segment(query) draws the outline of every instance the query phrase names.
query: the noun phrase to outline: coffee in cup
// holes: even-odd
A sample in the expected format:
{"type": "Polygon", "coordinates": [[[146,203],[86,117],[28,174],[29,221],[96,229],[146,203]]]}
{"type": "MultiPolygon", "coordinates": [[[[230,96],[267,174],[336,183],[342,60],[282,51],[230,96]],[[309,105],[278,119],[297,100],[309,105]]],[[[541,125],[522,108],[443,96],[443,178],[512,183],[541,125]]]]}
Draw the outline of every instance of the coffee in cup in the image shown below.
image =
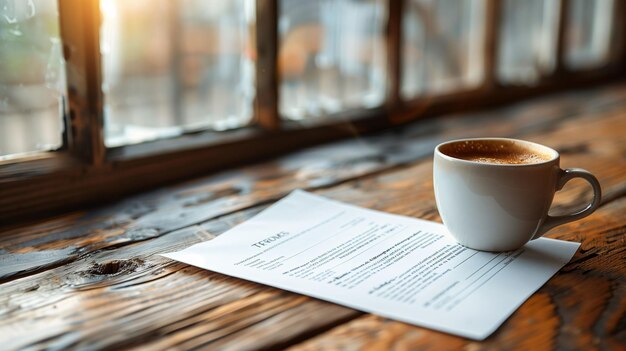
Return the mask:
{"type": "Polygon", "coordinates": [[[484,163],[507,164],[531,164],[544,162],[550,160],[551,155],[542,153],[541,150],[508,140],[497,139],[491,140],[488,139],[484,140],[466,140],[460,143],[454,143],[446,144],[442,147],[441,152],[451,157],[474,162],[484,163]]]}
{"type": "Polygon", "coordinates": [[[505,251],[517,249],[529,241],[540,237],[549,230],[559,225],[586,217],[600,205],[601,189],[598,180],[586,170],[572,168],[563,170],[559,166],[560,158],[558,152],[543,145],[521,140],[502,138],[481,138],[450,141],[436,146],[434,158],[434,183],[437,205],[444,224],[453,237],[461,244],[474,249],[489,251],[505,251]],[[584,209],[573,214],[553,217],[548,214],[555,192],[561,189],[567,181],[577,177],[587,180],[594,190],[594,199],[584,209]]]}

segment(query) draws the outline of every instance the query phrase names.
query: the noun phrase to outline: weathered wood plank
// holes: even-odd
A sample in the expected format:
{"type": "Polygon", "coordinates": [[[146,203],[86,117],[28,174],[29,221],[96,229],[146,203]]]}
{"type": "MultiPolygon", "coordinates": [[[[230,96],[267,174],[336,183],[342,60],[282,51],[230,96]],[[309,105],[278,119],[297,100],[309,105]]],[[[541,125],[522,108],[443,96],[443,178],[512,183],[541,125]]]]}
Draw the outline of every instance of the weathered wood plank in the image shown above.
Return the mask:
{"type": "MultiPolygon", "coordinates": [[[[309,333],[316,323],[324,325],[328,322],[323,318],[311,318],[314,312],[320,316],[331,315],[336,318],[346,315],[351,316],[355,311],[335,305],[314,301],[299,307],[304,297],[179,264],[155,255],[154,253],[180,249],[213,236],[208,231],[219,233],[258,212],[262,208],[256,208],[199,226],[184,229],[153,240],[97,253],[90,258],[72,263],[41,274],[14,281],[3,285],[3,293],[0,299],[0,314],[4,317],[0,327],[0,335],[11,335],[11,340],[6,345],[10,348],[25,347],[33,338],[33,330],[39,330],[37,338],[50,340],[35,345],[38,349],[46,344],[61,348],[95,346],[109,347],[128,346],[162,335],[182,330],[184,335],[201,331],[202,335],[209,333],[219,340],[229,329],[223,331],[223,320],[236,317],[243,322],[230,326],[237,331],[288,309],[298,313],[286,316],[292,321],[301,320],[300,330],[294,328],[282,337],[288,338],[300,333],[309,333]],[[69,323],[65,329],[51,322],[47,319],[63,320],[69,323]],[[104,334],[112,336],[98,344],[104,334]],[[214,321],[208,327],[202,320],[214,321]],[[38,315],[39,319],[32,320],[32,314],[38,315]],[[166,315],[173,318],[161,318],[166,315]]],[[[281,340],[275,336],[265,335],[267,342],[281,340]]],[[[161,342],[161,346],[174,343],[173,339],[161,342]]]]}
{"type": "MultiPolygon", "coordinates": [[[[436,144],[450,138],[477,136],[526,136],[530,132],[556,128],[561,122],[570,120],[574,124],[596,124],[604,114],[626,110],[626,84],[608,88],[572,93],[469,116],[458,116],[430,121],[398,131],[359,138],[299,152],[276,160],[210,176],[194,181],[142,195],[96,210],[76,212],[18,227],[0,229],[0,246],[15,264],[7,265],[0,274],[0,279],[11,279],[47,269],[76,259],[93,251],[115,247],[160,236],[185,227],[259,204],[274,201],[296,188],[316,189],[327,187],[413,162],[429,155],[436,144]],[[47,257],[44,261],[34,259],[37,255],[47,257]]],[[[572,148],[571,142],[582,145],[576,138],[562,140],[556,147],[572,148]]],[[[552,144],[548,138],[546,144],[552,144]]]]}

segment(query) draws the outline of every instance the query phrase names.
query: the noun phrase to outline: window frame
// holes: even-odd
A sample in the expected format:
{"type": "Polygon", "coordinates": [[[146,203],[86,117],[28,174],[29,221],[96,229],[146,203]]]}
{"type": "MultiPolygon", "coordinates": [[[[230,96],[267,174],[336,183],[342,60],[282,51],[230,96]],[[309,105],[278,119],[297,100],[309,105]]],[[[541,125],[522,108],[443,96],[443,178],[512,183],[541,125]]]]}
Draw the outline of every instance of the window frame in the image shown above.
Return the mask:
{"type": "Polygon", "coordinates": [[[346,111],[323,119],[295,123],[280,118],[278,109],[280,76],[277,69],[279,0],[256,0],[256,21],[255,40],[257,53],[256,70],[253,126],[222,132],[209,131],[186,133],[179,137],[111,148],[105,148],[103,128],[103,97],[99,43],[100,11],[99,0],[80,1],[58,0],[61,35],[66,66],[68,103],[63,119],[65,124],[64,145],[54,152],[40,152],[0,161],[0,223],[46,215],[112,200],[179,180],[267,158],[308,146],[392,127],[446,113],[467,111],[496,106],[555,91],[608,82],[625,76],[626,68],[619,62],[626,62],[626,26],[624,22],[626,2],[614,1],[613,35],[617,35],[618,47],[611,48],[608,64],[604,67],[575,71],[569,70],[564,59],[569,0],[560,0],[555,70],[531,87],[499,84],[496,74],[500,19],[502,10],[500,0],[485,0],[485,21],[483,49],[484,79],[479,87],[446,94],[423,96],[404,101],[400,94],[403,1],[388,0],[388,20],[386,25],[387,75],[387,95],[385,104],[377,108],[346,111]]]}

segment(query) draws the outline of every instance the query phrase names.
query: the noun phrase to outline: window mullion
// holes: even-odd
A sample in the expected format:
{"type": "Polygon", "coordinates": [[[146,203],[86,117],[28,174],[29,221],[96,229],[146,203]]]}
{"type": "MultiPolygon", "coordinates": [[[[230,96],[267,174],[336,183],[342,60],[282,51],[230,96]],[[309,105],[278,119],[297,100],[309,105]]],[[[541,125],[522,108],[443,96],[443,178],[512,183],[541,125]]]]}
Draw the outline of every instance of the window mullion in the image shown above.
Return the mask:
{"type": "Polygon", "coordinates": [[[69,103],[69,116],[67,116],[67,147],[70,153],[87,163],[97,166],[104,163],[106,150],[104,143],[103,120],[103,102],[100,45],[100,12],[98,0],[81,1],[67,0],[59,0],[60,31],[66,65],[67,86],[69,103]]]}
{"type": "Polygon", "coordinates": [[[401,107],[400,95],[401,77],[402,52],[401,48],[402,42],[402,9],[404,1],[392,0],[388,0],[388,17],[386,33],[387,63],[387,104],[388,110],[392,119],[397,115],[401,107]]]}
{"type": "Polygon", "coordinates": [[[484,46],[483,65],[483,88],[487,91],[494,91],[500,84],[497,75],[500,36],[498,35],[503,14],[501,0],[486,0],[485,5],[486,6],[485,11],[484,46]]]}
{"type": "Polygon", "coordinates": [[[615,43],[614,45],[610,45],[609,50],[609,64],[619,72],[626,73],[626,65],[623,64],[626,62],[626,2],[617,0],[613,2],[613,20],[612,27],[610,31],[611,41],[615,43]]]}
{"type": "Polygon", "coordinates": [[[555,75],[563,75],[567,73],[567,67],[565,62],[566,50],[566,40],[569,18],[568,14],[569,10],[570,2],[569,0],[559,0],[558,21],[557,37],[556,50],[556,60],[555,75]]]}
{"type": "Polygon", "coordinates": [[[279,96],[279,91],[278,87],[279,83],[277,60],[279,47],[278,30],[278,25],[279,7],[278,0],[256,0],[255,40],[256,60],[255,74],[256,76],[255,82],[256,86],[255,109],[255,119],[258,125],[269,130],[274,130],[280,128],[280,122],[278,110],[279,96]]]}

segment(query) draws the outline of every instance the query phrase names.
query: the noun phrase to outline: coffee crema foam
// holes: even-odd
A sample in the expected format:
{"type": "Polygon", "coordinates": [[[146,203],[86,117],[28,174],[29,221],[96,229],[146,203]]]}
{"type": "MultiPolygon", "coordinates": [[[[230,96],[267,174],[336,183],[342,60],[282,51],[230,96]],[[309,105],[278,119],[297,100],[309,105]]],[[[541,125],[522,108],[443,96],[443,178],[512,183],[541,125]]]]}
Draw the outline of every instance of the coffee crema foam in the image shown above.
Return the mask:
{"type": "Polygon", "coordinates": [[[469,140],[443,145],[439,150],[448,156],[464,160],[482,163],[519,165],[522,164],[534,164],[549,161],[552,157],[527,146],[512,141],[504,140],[469,140]]]}

